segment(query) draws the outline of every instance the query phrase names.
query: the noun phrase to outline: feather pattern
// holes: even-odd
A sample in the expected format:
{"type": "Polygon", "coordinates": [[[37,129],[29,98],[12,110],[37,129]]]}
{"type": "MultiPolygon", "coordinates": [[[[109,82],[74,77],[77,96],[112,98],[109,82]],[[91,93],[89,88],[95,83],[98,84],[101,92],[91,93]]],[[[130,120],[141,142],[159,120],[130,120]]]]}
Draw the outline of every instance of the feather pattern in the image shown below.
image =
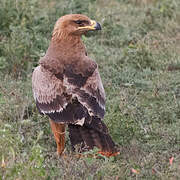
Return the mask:
{"type": "MultiPolygon", "coordinates": [[[[50,117],[57,122],[62,122],[66,123],[64,116],[66,115],[69,118],[71,118],[71,122],[77,123],[77,121],[87,117],[87,112],[91,116],[97,116],[103,119],[105,112],[105,95],[101,80],[97,68],[93,73],[91,77],[83,76],[80,71],[79,74],[74,73],[72,68],[69,69],[69,66],[65,69],[63,74],[59,78],[51,72],[47,70],[42,66],[38,66],[34,71],[32,79],[33,85],[33,91],[37,106],[40,113],[46,114],[50,117]],[[80,108],[83,115],[80,119],[73,116],[73,114],[80,108]],[[77,101],[75,109],[75,103],[71,103],[77,101]],[[74,108],[74,111],[71,109],[74,108]]],[[[66,122],[69,123],[69,121],[66,122]]]]}

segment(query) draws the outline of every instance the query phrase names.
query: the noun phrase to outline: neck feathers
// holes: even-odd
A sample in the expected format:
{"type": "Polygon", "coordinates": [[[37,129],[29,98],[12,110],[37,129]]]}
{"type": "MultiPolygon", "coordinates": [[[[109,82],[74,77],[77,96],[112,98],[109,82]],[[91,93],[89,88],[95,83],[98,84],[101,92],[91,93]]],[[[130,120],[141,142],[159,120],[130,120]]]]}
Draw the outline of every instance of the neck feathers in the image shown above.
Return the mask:
{"type": "Polygon", "coordinates": [[[65,32],[61,31],[60,30],[55,28],[52,35],[52,39],[49,48],[54,51],[58,53],[64,54],[64,56],[72,56],[70,57],[78,56],[83,54],[84,55],[86,51],[85,47],[81,39],[81,36],[69,34],[65,32]]]}
{"type": "Polygon", "coordinates": [[[64,41],[68,39],[68,37],[67,33],[64,32],[59,30],[60,29],[55,28],[53,31],[52,37],[52,41],[57,42],[64,41]]]}

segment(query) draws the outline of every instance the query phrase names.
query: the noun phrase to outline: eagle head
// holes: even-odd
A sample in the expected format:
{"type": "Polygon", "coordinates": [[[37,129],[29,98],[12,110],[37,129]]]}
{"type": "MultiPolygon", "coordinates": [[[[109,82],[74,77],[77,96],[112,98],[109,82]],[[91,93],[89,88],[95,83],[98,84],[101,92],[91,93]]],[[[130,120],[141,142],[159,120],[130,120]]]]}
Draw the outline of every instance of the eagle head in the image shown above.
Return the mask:
{"type": "Polygon", "coordinates": [[[70,15],[66,15],[59,18],[56,23],[54,27],[53,34],[54,37],[55,35],[57,39],[58,35],[59,37],[64,36],[71,36],[75,35],[76,36],[80,36],[88,31],[102,30],[101,29],[101,25],[97,22],[93,20],[92,20],[86,16],[81,14],[68,14],[70,15]]]}

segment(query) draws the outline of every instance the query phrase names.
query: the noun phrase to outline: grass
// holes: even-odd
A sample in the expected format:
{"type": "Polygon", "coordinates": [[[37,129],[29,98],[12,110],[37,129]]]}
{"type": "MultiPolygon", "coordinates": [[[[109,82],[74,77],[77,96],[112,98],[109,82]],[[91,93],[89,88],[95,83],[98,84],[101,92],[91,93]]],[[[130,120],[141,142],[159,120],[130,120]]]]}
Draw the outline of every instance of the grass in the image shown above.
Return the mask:
{"type": "MultiPolygon", "coordinates": [[[[0,80],[0,179],[91,179],[153,179],[174,180],[180,178],[180,80],[180,33],[179,29],[180,23],[180,0],[113,0],[109,1],[91,0],[46,1],[38,0],[27,1],[1,0],[0,6],[0,80]],[[78,159],[73,156],[67,133],[66,149],[65,153],[69,156],[65,158],[58,158],[55,153],[56,147],[49,125],[48,118],[38,114],[32,95],[31,84],[31,76],[33,68],[37,66],[39,58],[45,53],[49,43],[53,26],[58,17],[69,13],[83,13],[100,22],[103,30],[97,33],[90,33],[83,37],[89,56],[96,60],[99,65],[100,72],[107,96],[106,115],[104,120],[107,125],[114,140],[120,146],[120,155],[114,158],[109,158],[100,157],[96,159],[88,157],[78,159]]],[[[97,150],[95,149],[90,153],[95,154],[97,150]]]]}

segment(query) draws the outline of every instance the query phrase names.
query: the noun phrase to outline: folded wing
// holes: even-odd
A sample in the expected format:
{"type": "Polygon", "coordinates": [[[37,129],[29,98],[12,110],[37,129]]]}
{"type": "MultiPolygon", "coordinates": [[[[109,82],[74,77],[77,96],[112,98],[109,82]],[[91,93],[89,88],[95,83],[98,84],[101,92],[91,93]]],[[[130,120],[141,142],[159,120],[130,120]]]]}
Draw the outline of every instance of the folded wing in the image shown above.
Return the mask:
{"type": "Polygon", "coordinates": [[[79,124],[83,125],[84,121],[91,121],[93,115],[99,118],[103,118],[105,113],[105,95],[101,80],[98,71],[97,67],[93,65],[93,68],[96,67],[95,71],[88,67],[88,70],[83,73],[80,70],[78,73],[78,68],[71,65],[67,65],[65,66],[63,74],[59,75],[60,74],[55,74],[46,69],[41,65],[34,69],[32,80],[33,88],[33,92],[37,107],[40,113],[46,114],[53,120],[57,122],[79,124]]]}

